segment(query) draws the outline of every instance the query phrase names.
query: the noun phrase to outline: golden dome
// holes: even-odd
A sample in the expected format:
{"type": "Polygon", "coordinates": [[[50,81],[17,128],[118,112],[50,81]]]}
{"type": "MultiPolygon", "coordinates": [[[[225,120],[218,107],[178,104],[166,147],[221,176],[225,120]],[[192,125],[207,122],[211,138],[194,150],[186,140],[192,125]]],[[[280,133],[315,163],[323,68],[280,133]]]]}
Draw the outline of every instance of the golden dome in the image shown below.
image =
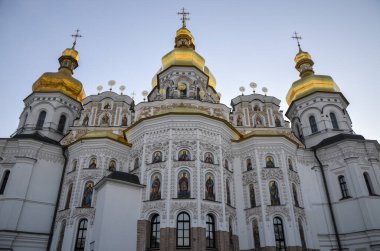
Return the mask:
{"type": "Polygon", "coordinates": [[[292,86],[288,92],[286,98],[288,105],[290,105],[293,101],[303,97],[314,92],[320,91],[325,92],[341,92],[338,86],[330,76],[320,75],[311,75],[306,77],[305,77],[298,80],[293,83],[292,86]]]}
{"type": "Polygon", "coordinates": [[[61,65],[58,72],[51,73],[51,72],[44,73],[33,85],[32,88],[33,92],[59,92],[64,94],[80,102],[85,98],[85,94],[82,83],[78,80],[72,77],[73,70],[78,66],[77,60],[79,59],[79,54],[76,50],[72,49],[65,49],[62,55],[59,59],[61,65]]]}
{"type": "Polygon", "coordinates": [[[288,105],[289,105],[294,101],[301,98],[306,96],[314,92],[320,91],[325,92],[340,92],[339,88],[332,78],[330,76],[320,75],[314,75],[313,67],[314,63],[309,53],[301,50],[301,47],[297,55],[296,55],[294,60],[296,64],[295,68],[300,72],[300,76],[301,78],[293,83],[292,86],[288,92],[286,98],[288,105]]]}
{"type": "Polygon", "coordinates": [[[215,89],[216,87],[216,79],[210,71],[205,65],[205,59],[195,51],[195,43],[194,38],[191,33],[187,28],[183,27],[176,31],[175,48],[171,51],[162,57],[162,66],[156,75],[152,78],[152,87],[157,86],[157,75],[161,72],[172,66],[193,66],[197,68],[208,76],[209,80],[208,84],[215,89]]]}

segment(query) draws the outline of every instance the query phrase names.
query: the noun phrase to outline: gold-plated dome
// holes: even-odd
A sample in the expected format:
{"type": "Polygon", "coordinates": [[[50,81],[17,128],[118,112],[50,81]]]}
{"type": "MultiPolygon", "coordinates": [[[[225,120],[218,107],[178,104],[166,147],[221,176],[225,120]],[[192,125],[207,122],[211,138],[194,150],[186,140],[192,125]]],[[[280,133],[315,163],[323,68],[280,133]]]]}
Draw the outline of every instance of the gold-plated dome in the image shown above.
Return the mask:
{"type": "Polygon", "coordinates": [[[305,52],[300,49],[294,60],[296,64],[295,68],[300,72],[300,76],[301,78],[293,83],[292,86],[288,92],[286,98],[288,104],[290,105],[293,101],[303,97],[314,92],[320,91],[327,92],[341,92],[338,86],[330,76],[320,75],[314,75],[314,71],[312,67],[314,63],[309,53],[305,52]]]}
{"type": "Polygon", "coordinates": [[[60,66],[59,71],[53,73],[49,72],[45,73],[33,84],[32,88],[33,92],[59,92],[64,94],[80,102],[85,98],[85,94],[82,83],[78,80],[72,77],[73,71],[78,65],[79,53],[75,49],[69,48],[64,50],[61,57],[59,58],[60,66]]]}
{"type": "Polygon", "coordinates": [[[195,42],[194,38],[191,33],[185,26],[176,31],[175,44],[175,48],[171,51],[162,57],[162,66],[157,74],[153,77],[152,82],[152,87],[157,86],[157,75],[161,72],[172,66],[193,66],[197,68],[206,74],[209,78],[208,84],[215,89],[216,87],[216,80],[210,71],[205,65],[205,59],[199,54],[195,50],[195,42]]]}
{"type": "Polygon", "coordinates": [[[314,92],[320,91],[327,92],[341,92],[338,86],[330,76],[318,75],[311,75],[306,77],[305,77],[298,80],[293,83],[292,86],[288,92],[286,98],[288,105],[290,105],[294,101],[314,92]]]}

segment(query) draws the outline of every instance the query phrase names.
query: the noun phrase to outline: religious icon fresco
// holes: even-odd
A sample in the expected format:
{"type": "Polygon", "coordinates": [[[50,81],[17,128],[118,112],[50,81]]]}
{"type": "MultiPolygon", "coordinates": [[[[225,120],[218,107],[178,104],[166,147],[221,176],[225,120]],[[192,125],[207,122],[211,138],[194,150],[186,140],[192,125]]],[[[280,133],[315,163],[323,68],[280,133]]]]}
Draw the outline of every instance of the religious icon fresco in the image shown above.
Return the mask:
{"type": "Polygon", "coordinates": [[[111,160],[109,164],[108,170],[111,171],[116,171],[116,162],[113,160],[111,160]]]}
{"type": "Polygon", "coordinates": [[[208,174],[207,177],[205,184],[206,191],[205,192],[205,196],[206,200],[215,200],[214,187],[214,181],[212,175],[208,174]]]}
{"type": "Polygon", "coordinates": [[[157,173],[158,174],[154,174],[153,177],[151,184],[150,199],[151,200],[157,200],[161,199],[161,192],[160,188],[161,184],[161,175],[157,173]]]}
{"type": "Polygon", "coordinates": [[[251,159],[247,159],[246,162],[247,171],[252,170],[252,164],[251,159]]]}
{"type": "Polygon", "coordinates": [[[277,183],[274,181],[270,181],[269,184],[270,197],[271,201],[271,205],[280,205],[279,191],[278,190],[277,183]]]}
{"type": "Polygon", "coordinates": [[[93,185],[94,185],[92,181],[90,181],[86,183],[83,195],[82,203],[82,207],[91,207],[92,198],[93,190],[93,185]]]}
{"type": "Polygon", "coordinates": [[[184,149],[179,152],[178,160],[181,161],[190,161],[190,152],[188,150],[184,149]]]}
{"type": "Polygon", "coordinates": [[[214,164],[214,162],[213,155],[211,153],[207,152],[206,154],[205,152],[205,157],[204,162],[207,163],[214,164]]]}
{"type": "Polygon", "coordinates": [[[275,167],[274,165],[274,161],[272,156],[267,156],[266,159],[266,166],[267,168],[271,168],[275,167]]]}
{"type": "Polygon", "coordinates": [[[189,173],[186,171],[182,171],[181,173],[180,171],[178,182],[178,198],[190,198],[190,194],[189,179],[189,173]]]}
{"type": "Polygon", "coordinates": [[[162,153],[159,151],[157,151],[153,153],[152,162],[153,163],[163,162],[162,161],[162,153]]]}
{"type": "Polygon", "coordinates": [[[89,167],[87,167],[93,169],[97,167],[97,163],[96,158],[92,158],[90,161],[89,167]]]}

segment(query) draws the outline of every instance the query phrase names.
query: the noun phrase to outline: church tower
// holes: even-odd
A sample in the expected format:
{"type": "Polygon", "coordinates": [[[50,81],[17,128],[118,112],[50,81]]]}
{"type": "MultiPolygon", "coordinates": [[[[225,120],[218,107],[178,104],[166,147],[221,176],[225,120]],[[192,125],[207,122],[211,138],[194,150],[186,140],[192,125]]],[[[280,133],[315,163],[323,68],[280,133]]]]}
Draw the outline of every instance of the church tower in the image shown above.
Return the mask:
{"type": "Polygon", "coordinates": [[[78,67],[79,53],[75,49],[75,43],[72,48],[68,48],[63,51],[62,56],[58,59],[60,64],[58,72],[46,72],[33,84],[32,88],[33,92],[28,97],[24,99],[25,107],[20,117],[20,123],[14,137],[25,135],[43,137],[57,142],[68,132],[68,128],[79,115],[81,108],[81,103],[85,95],[82,84],[80,81],[72,77],[74,69],[78,67]]]}
{"type": "Polygon", "coordinates": [[[73,122],[79,115],[82,108],[81,102],[85,95],[81,82],[72,77],[74,69],[78,66],[79,54],[75,49],[75,41],[72,47],[63,51],[62,55],[59,59],[60,65],[58,72],[50,73],[44,73],[32,86],[33,92],[24,99],[25,107],[20,117],[20,123],[15,133],[8,139],[0,139],[0,247],[9,250],[46,250],[50,236],[53,220],[56,208],[58,194],[61,186],[61,179],[66,159],[63,149],[59,142],[68,131],[73,122]]]}
{"type": "Polygon", "coordinates": [[[326,75],[315,75],[313,68],[314,63],[309,53],[302,50],[298,43],[299,51],[295,58],[295,67],[299,72],[300,79],[294,82],[287,94],[286,98],[289,108],[286,115],[291,121],[293,131],[298,138],[303,141],[306,147],[311,147],[316,145],[326,138],[342,133],[353,134],[351,120],[346,110],[349,103],[342,93],[337,85],[331,77],[326,75]]]}

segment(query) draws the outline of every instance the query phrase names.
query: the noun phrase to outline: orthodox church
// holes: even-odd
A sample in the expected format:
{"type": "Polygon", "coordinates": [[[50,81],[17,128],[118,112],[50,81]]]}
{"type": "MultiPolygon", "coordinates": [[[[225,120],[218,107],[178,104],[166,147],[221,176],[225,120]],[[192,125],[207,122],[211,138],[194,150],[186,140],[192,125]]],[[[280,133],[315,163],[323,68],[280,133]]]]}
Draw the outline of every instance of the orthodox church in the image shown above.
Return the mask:
{"type": "Polygon", "coordinates": [[[146,93],[146,100],[137,104],[127,95],[106,91],[86,96],[82,83],[72,76],[78,66],[79,54],[75,47],[65,49],[59,59],[59,72],[45,72],[32,86],[32,93],[24,99],[24,107],[17,130],[10,138],[0,139],[0,250],[153,250],[207,250],[218,251],[259,250],[380,250],[380,147],[377,141],[367,139],[354,133],[347,109],[349,103],[331,76],[314,74],[312,56],[300,48],[295,57],[295,65],[300,77],[289,88],[286,98],[289,108],[284,115],[280,108],[280,100],[276,97],[254,93],[233,98],[229,106],[220,102],[216,79],[206,65],[203,57],[197,53],[194,37],[186,25],[185,11],[182,26],[176,33],[174,49],[162,57],[162,65],[153,78],[151,91],[146,93]]]}

